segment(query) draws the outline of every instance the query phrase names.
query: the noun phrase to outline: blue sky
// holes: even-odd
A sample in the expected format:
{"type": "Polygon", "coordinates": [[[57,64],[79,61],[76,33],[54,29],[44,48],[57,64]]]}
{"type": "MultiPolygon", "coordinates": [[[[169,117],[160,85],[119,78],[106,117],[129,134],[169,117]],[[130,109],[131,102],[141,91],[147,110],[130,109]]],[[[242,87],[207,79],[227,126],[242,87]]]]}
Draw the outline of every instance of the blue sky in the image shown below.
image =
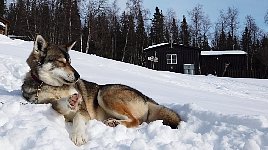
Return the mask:
{"type": "MultiPolygon", "coordinates": [[[[155,7],[158,6],[163,12],[164,13],[170,8],[171,8],[175,11],[177,16],[179,20],[182,20],[182,16],[184,15],[188,18],[188,11],[192,10],[193,8],[199,4],[203,6],[204,13],[208,14],[208,15],[212,23],[214,24],[219,16],[219,11],[222,10],[227,10],[228,7],[233,7],[238,9],[239,11],[239,16],[240,28],[244,28],[245,24],[245,18],[247,15],[251,15],[255,20],[258,26],[267,32],[268,32],[268,26],[264,22],[264,18],[265,14],[268,9],[268,0],[143,0],[143,6],[151,11],[152,15],[155,11],[155,7]]],[[[122,11],[125,7],[125,4],[127,0],[118,0],[118,4],[122,9],[122,11]]]]}
{"type": "MultiPolygon", "coordinates": [[[[217,20],[219,16],[219,11],[222,10],[227,10],[228,7],[233,7],[238,9],[239,11],[239,15],[240,29],[244,29],[245,23],[245,18],[247,15],[251,15],[255,20],[258,26],[266,32],[268,32],[268,26],[264,22],[264,18],[265,14],[268,9],[268,0],[143,0],[143,4],[144,8],[149,9],[151,13],[152,16],[155,11],[155,7],[158,6],[163,12],[165,14],[167,10],[171,8],[175,11],[178,18],[176,19],[182,20],[182,16],[185,15],[188,19],[188,11],[192,10],[193,8],[199,4],[201,4],[203,7],[204,12],[208,15],[213,25],[217,20]]],[[[127,0],[117,0],[119,6],[120,6],[121,10],[124,10],[126,5],[125,5],[127,0]]],[[[109,0],[111,2],[115,0],[109,0]]],[[[12,0],[7,0],[10,1],[14,1],[12,0]]]]}

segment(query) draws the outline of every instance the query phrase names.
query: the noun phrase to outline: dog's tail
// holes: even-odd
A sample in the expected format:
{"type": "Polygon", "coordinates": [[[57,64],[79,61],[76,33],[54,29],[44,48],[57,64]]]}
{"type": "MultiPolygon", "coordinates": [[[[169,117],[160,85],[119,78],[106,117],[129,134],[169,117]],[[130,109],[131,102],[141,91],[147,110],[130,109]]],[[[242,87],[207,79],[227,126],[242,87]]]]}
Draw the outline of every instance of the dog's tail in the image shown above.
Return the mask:
{"type": "Polygon", "coordinates": [[[181,117],[174,111],[164,106],[160,105],[156,103],[152,100],[153,101],[147,101],[149,106],[149,109],[147,121],[150,122],[157,120],[163,120],[163,124],[166,125],[170,126],[173,130],[174,129],[178,128],[178,126],[181,120],[181,117]]]}

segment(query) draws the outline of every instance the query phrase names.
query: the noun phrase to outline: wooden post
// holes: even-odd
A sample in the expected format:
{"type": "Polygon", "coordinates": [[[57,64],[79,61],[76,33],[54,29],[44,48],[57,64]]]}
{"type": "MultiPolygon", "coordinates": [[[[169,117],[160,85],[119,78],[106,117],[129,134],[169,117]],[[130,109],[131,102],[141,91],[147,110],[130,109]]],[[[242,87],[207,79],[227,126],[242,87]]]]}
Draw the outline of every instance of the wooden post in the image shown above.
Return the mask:
{"type": "Polygon", "coordinates": [[[8,36],[8,31],[7,33],[8,29],[8,24],[5,24],[6,28],[5,26],[5,35],[8,36]]]}

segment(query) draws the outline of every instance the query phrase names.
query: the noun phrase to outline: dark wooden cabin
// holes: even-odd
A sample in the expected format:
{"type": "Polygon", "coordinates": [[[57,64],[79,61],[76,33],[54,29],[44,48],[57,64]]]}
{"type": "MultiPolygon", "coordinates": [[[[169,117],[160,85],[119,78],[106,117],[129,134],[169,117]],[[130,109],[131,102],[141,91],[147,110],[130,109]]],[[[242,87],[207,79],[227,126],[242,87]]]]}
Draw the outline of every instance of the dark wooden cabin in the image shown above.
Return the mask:
{"type": "Polygon", "coordinates": [[[166,43],[162,43],[160,44],[154,45],[144,49],[146,61],[146,67],[152,69],[156,70],[169,71],[178,73],[193,74],[199,74],[199,62],[200,50],[195,48],[189,47],[183,46],[185,45],[166,43]]]}
{"type": "Polygon", "coordinates": [[[243,51],[239,50],[229,50],[225,51],[202,51],[200,56],[201,74],[208,75],[206,74],[210,74],[218,76],[225,76],[228,71],[228,73],[233,72],[238,72],[243,70],[247,70],[247,53],[243,51]]]}
{"type": "Polygon", "coordinates": [[[190,74],[194,75],[195,74],[201,74],[206,75],[210,74],[222,77],[222,76],[237,77],[255,77],[250,75],[247,69],[247,53],[243,51],[239,50],[212,51],[202,51],[199,49],[178,44],[162,43],[155,45],[147,47],[149,48],[144,49],[146,61],[146,67],[151,69],[165,71],[169,71],[179,73],[190,74]]]}

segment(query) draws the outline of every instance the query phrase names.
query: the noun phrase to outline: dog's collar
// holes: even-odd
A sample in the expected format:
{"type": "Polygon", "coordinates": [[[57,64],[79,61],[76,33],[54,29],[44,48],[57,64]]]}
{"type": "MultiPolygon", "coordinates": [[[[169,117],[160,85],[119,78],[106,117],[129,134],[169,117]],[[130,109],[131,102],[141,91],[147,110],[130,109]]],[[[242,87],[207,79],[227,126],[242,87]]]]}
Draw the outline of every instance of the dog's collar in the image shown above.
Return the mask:
{"type": "Polygon", "coordinates": [[[40,84],[44,83],[42,82],[44,81],[41,81],[36,75],[35,76],[31,70],[31,76],[33,80],[40,84]]]}

